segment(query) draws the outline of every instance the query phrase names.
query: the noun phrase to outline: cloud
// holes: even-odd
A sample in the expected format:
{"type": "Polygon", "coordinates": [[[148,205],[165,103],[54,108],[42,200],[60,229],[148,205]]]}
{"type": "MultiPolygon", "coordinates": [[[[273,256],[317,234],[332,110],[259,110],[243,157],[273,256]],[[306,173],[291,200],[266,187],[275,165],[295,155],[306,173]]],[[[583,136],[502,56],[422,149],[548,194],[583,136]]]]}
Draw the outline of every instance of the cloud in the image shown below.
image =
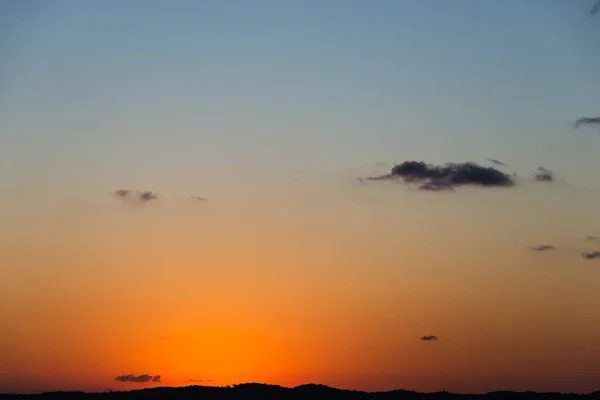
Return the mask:
{"type": "Polygon", "coordinates": [[[425,335],[427,336],[423,336],[419,339],[422,341],[437,341],[438,339],[438,337],[433,335],[425,335]]]}
{"type": "MultiPolygon", "coordinates": [[[[582,117],[570,124],[576,128],[578,128],[582,126],[587,126],[596,127],[600,126],[600,117],[582,117]]],[[[595,9],[594,13],[596,13],[600,8],[600,0],[594,7],[593,9],[595,9]]]]}
{"type": "Polygon", "coordinates": [[[589,252],[582,252],[581,255],[583,258],[588,259],[593,259],[600,258],[600,251],[593,251],[589,252]]]}
{"type": "Polygon", "coordinates": [[[143,201],[148,201],[157,199],[157,194],[150,191],[146,191],[140,192],[139,191],[137,192],[140,200],[143,201]]]}
{"type": "MultiPolygon", "coordinates": [[[[142,203],[153,200],[157,199],[157,194],[153,192],[149,191],[136,191],[137,196],[137,200],[142,203]]],[[[121,189],[110,193],[112,195],[124,199],[131,199],[134,191],[126,189],[121,189]]]]}
{"type": "Polygon", "coordinates": [[[122,189],[111,192],[112,195],[119,197],[124,198],[129,196],[131,192],[130,190],[122,189]]]}
{"type": "Polygon", "coordinates": [[[208,200],[207,198],[199,196],[190,196],[191,199],[196,200],[202,202],[204,202],[208,200]]]}
{"type": "Polygon", "coordinates": [[[544,251],[553,250],[556,248],[552,245],[539,245],[531,248],[532,251],[544,251]]]}
{"type": "Polygon", "coordinates": [[[599,240],[598,239],[598,237],[596,236],[587,236],[586,240],[593,241],[599,240]]]}
{"type": "Polygon", "coordinates": [[[202,379],[189,379],[190,382],[204,382],[204,380],[202,379]]]}
{"type": "MultiPolygon", "coordinates": [[[[598,1],[596,1],[590,10],[589,14],[591,15],[589,16],[593,16],[600,11],[600,0],[598,1]]],[[[599,119],[600,121],[600,118],[599,119]]]]}
{"type": "Polygon", "coordinates": [[[117,376],[115,379],[116,381],[125,382],[141,383],[154,382],[160,382],[161,376],[159,375],[152,376],[147,374],[143,374],[138,376],[132,375],[134,374],[131,374],[127,375],[117,376]]]}
{"type": "Polygon", "coordinates": [[[486,158],[486,160],[491,162],[496,165],[502,166],[506,166],[508,165],[499,160],[491,158],[486,158]]]}
{"type": "Polygon", "coordinates": [[[456,163],[447,163],[439,166],[433,165],[420,161],[406,161],[391,168],[390,174],[372,177],[368,177],[369,180],[377,180],[400,179],[407,183],[422,183],[419,189],[436,191],[443,190],[447,190],[457,186],[470,185],[489,187],[509,187],[514,185],[515,183],[512,177],[492,167],[484,167],[472,162],[456,163]]]}
{"type": "Polygon", "coordinates": [[[551,182],[555,180],[553,171],[546,169],[545,168],[540,166],[538,169],[534,174],[534,179],[537,181],[542,181],[551,182]]]}

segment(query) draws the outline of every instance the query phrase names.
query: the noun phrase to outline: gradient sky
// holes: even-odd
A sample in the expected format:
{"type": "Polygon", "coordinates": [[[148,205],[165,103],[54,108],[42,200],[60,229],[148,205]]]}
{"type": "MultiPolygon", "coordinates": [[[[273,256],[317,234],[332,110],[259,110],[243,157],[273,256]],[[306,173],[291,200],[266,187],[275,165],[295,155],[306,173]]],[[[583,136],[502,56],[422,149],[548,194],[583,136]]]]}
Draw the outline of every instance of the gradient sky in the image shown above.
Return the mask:
{"type": "Polygon", "coordinates": [[[566,126],[578,117],[598,115],[600,102],[600,20],[588,17],[591,0],[380,0],[215,1],[102,0],[3,0],[0,7],[0,392],[63,389],[101,390],[189,384],[191,379],[219,385],[251,381],[290,385],[312,382],[365,390],[409,389],[478,392],[498,389],[588,391],[600,389],[599,260],[584,260],[578,252],[596,249],[587,235],[600,235],[599,137],[593,129],[575,130],[566,126]],[[501,159],[522,177],[517,188],[462,189],[452,193],[420,192],[387,181],[359,185],[354,177],[386,173],[375,161],[484,162],[487,157],[501,159]],[[158,191],[159,199],[142,207],[127,206],[106,193],[122,188],[158,191]],[[546,184],[527,181],[540,164],[567,180],[546,184]],[[161,374],[162,382],[149,385],[114,381],[117,375],[161,374]],[[530,246],[553,243],[555,251],[531,252],[530,246]],[[420,342],[421,335],[438,335],[438,342],[420,342]],[[208,197],[205,204],[186,198],[191,195],[208,197]]]}

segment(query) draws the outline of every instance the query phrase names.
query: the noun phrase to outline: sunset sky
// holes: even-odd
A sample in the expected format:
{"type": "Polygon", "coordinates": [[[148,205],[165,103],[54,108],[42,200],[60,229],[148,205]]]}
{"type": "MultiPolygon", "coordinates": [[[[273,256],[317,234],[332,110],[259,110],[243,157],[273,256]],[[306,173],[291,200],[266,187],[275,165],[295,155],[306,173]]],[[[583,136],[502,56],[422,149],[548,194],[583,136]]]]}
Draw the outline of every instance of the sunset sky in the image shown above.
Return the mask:
{"type": "Polygon", "coordinates": [[[581,0],[252,0],[5,0],[0,4],[0,393],[54,390],[124,390],[154,386],[223,385],[252,381],[293,386],[311,382],[352,389],[481,392],[495,390],[600,391],[600,259],[584,259],[580,252],[600,250],[600,242],[585,238],[600,235],[600,140],[597,129],[568,127],[577,117],[600,115],[600,18],[587,15],[593,1],[581,0]],[[436,164],[470,161],[489,167],[489,157],[508,164],[500,170],[519,175],[515,187],[471,187],[439,192],[417,190],[417,186],[384,180],[359,182],[355,178],[386,174],[395,163],[412,160],[436,164]],[[118,189],[154,191],[159,198],[142,204],[108,195],[118,189]],[[536,182],[531,179],[539,165],[555,171],[555,182],[536,182]],[[159,382],[121,382],[114,378],[130,374],[160,376],[159,382]],[[531,251],[535,245],[554,245],[553,251],[531,251]],[[422,335],[437,335],[438,341],[420,341],[422,335]]]}

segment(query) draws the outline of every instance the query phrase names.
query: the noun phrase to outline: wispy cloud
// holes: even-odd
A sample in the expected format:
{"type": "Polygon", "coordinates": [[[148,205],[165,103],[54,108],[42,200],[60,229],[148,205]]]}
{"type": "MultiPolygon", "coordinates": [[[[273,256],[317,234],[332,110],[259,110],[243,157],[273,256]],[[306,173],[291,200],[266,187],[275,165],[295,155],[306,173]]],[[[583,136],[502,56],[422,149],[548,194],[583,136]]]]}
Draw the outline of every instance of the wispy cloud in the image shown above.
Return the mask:
{"type": "Polygon", "coordinates": [[[592,235],[588,236],[587,235],[586,240],[592,241],[595,241],[599,239],[597,236],[590,236],[592,235]]]}
{"type": "MultiPolygon", "coordinates": [[[[571,124],[573,127],[578,128],[584,126],[596,127],[600,127],[600,117],[581,117],[575,121],[571,124]]],[[[593,9],[594,11],[594,15],[600,8],[600,2],[599,2],[597,3],[596,3],[593,9]]]]}
{"type": "Polygon", "coordinates": [[[532,251],[537,251],[537,252],[553,250],[555,249],[555,246],[551,245],[539,245],[531,248],[532,251]]]}
{"type": "Polygon", "coordinates": [[[599,0],[595,2],[589,12],[590,16],[593,16],[600,11],[600,0],[599,0]]]}
{"type": "Polygon", "coordinates": [[[152,376],[153,375],[144,374],[137,376],[133,374],[127,374],[129,375],[124,375],[118,376],[114,379],[117,381],[124,382],[143,383],[152,382],[160,382],[161,378],[161,376],[160,375],[156,375],[152,376]]]}
{"type": "Polygon", "coordinates": [[[123,198],[128,197],[131,193],[131,191],[126,189],[121,189],[110,193],[112,194],[112,195],[123,198]]]}
{"type": "Polygon", "coordinates": [[[508,166],[505,163],[497,159],[491,158],[486,158],[487,161],[489,161],[494,164],[500,166],[508,166]]]}
{"type": "Polygon", "coordinates": [[[421,341],[437,341],[438,339],[438,337],[434,335],[425,335],[420,338],[421,341]]]}
{"type": "Polygon", "coordinates": [[[589,252],[582,252],[581,255],[583,258],[591,260],[591,259],[595,259],[600,258],[600,251],[591,251],[589,252]]]}
{"type": "MultiPolygon", "coordinates": [[[[142,203],[153,200],[156,200],[158,196],[155,192],[149,191],[135,191],[135,194],[138,201],[142,203]]],[[[124,199],[132,199],[134,195],[134,191],[127,189],[120,189],[110,193],[112,195],[119,198],[124,199]]]]}

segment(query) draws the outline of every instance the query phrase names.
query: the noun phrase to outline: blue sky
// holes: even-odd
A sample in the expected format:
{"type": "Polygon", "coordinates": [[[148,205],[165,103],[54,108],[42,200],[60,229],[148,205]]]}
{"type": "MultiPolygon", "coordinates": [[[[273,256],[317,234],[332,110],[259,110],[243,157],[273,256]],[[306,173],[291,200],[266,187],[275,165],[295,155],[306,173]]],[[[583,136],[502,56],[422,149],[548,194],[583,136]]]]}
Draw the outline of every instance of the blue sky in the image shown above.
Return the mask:
{"type": "Polygon", "coordinates": [[[8,167],[3,175],[13,183],[45,181],[48,191],[84,193],[132,186],[167,191],[180,191],[219,187],[224,181],[234,185],[240,174],[268,184],[286,176],[335,179],[345,170],[349,176],[378,160],[395,161],[410,159],[438,162],[500,158],[524,174],[541,164],[554,169],[574,181],[588,184],[600,164],[596,156],[600,143],[592,130],[576,132],[565,126],[580,115],[594,115],[600,102],[597,41],[600,25],[586,15],[591,2],[562,0],[452,1],[262,1],[43,1],[7,2],[9,23],[1,84],[0,155],[8,167]]]}

